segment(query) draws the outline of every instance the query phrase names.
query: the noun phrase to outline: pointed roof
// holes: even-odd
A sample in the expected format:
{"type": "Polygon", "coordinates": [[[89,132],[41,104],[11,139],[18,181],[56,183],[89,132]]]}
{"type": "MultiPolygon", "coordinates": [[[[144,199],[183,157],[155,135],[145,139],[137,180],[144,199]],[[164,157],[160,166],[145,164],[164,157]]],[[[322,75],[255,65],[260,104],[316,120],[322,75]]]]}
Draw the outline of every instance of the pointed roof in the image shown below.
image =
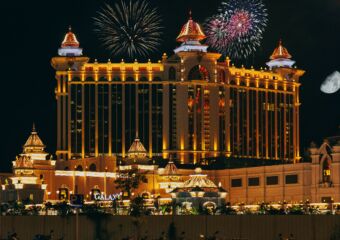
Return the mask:
{"type": "Polygon", "coordinates": [[[70,25],[68,33],[66,33],[66,34],[63,41],[61,45],[62,48],[69,47],[78,48],[80,44],[79,43],[77,39],[75,34],[72,31],[72,29],[70,25]]]}
{"type": "Polygon", "coordinates": [[[176,39],[179,42],[185,42],[189,40],[198,41],[202,40],[206,38],[206,36],[202,30],[201,26],[199,24],[192,20],[191,11],[189,13],[190,16],[188,21],[183,26],[180,33],[176,39]]]}
{"type": "Polygon", "coordinates": [[[178,175],[178,170],[176,166],[172,160],[171,158],[167,164],[164,169],[164,173],[162,175],[170,176],[174,175],[178,175]]]}
{"type": "Polygon", "coordinates": [[[38,135],[36,129],[35,130],[35,125],[33,122],[33,125],[31,133],[23,147],[24,149],[24,153],[29,153],[36,152],[43,153],[45,148],[45,146],[42,141],[38,135]]]}
{"type": "Polygon", "coordinates": [[[129,158],[145,158],[147,156],[147,152],[144,146],[141,142],[139,138],[135,138],[132,144],[129,149],[127,154],[129,158]]]}
{"type": "Polygon", "coordinates": [[[189,179],[183,183],[183,188],[193,188],[197,187],[204,188],[217,188],[217,187],[214,182],[213,182],[209,179],[208,178],[206,174],[201,174],[202,170],[203,169],[197,168],[195,170],[195,174],[192,175],[191,174],[189,179]]]}
{"type": "Polygon", "coordinates": [[[274,60],[275,59],[289,59],[293,57],[289,54],[289,53],[287,49],[282,45],[282,41],[280,40],[277,48],[275,48],[275,49],[270,57],[270,59],[274,60]]]}

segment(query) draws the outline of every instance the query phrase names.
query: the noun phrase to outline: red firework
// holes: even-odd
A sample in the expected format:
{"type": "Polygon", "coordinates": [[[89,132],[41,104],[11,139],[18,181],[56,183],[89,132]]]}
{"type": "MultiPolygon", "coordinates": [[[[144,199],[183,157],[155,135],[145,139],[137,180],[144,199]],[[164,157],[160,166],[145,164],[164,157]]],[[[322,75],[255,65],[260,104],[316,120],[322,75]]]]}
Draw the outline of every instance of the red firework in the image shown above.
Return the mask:
{"type": "Polygon", "coordinates": [[[228,37],[232,39],[241,37],[245,35],[250,31],[252,26],[252,21],[249,12],[242,10],[239,11],[234,13],[231,17],[227,26],[228,37]]]}

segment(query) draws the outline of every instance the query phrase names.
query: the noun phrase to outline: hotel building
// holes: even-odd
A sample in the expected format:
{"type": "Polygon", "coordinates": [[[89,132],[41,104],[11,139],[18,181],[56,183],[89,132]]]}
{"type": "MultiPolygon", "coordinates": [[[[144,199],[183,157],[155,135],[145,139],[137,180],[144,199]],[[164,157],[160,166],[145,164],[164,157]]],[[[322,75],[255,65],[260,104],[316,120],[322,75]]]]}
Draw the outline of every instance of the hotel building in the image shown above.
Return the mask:
{"type": "Polygon", "coordinates": [[[221,155],[236,158],[272,159],[290,162],[300,162],[299,119],[299,79],[305,71],[294,68],[291,56],[280,42],[267,63],[269,69],[258,70],[235,67],[228,58],[220,62],[220,54],[207,51],[209,47],[199,42],[206,38],[200,26],[190,18],[182,29],[177,39],[180,44],[171,56],[163,55],[161,60],[155,63],[150,61],[141,63],[136,60],[131,63],[122,62],[112,63],[109,59],[107,63],[89,62],[89,58],[83,55],[76,36],[71,30],[67,33],[59,51],[59,56],[52,58],[51,64],[56,71],[57,129],[57,160],[64,160],[103,156],[116,156],[124,158],[134,139],[139,138],[148,151],[148,158],[162,157],[167,159],[170,153],[182,163],[196,163],[206,158],[216,157],[221,155]]]}
{"type": "Polygon", "coordinates": [[[57,157],[54,161],[45,151],[45,147],[34,127],[24,147],[22,152],[13,163],[13,175],[1,174],[2,186],[0,201],[22,200],[30,197],[36,202],[68,199],[71,193],[83,194],[86,200],[91,200],[98,193],[108,196],[118,192],[113,181],[120,177],[120,173],[135,167],[147,176],[148,181],[134,192],[154,197],[159,196],[166,201],[173,195],[187,190],[187,186],[195,190],[197,182],[210,183],[206,186],[198,184],[199,189],[215,188],[218,202],[221,197],[232,204],[242,203],[249,204],[263,202],[340,202],[340,138],[325,140],[321,147],[311,146],[309,160],[300,161],[299,141],[299,79],[305,72],[294,67],[294,60],[280,41],[267,63],[268,69],[257,70],[235,67],[228,58],[220,62],[220,54],[209,52],[207,46],[200,43],[205,37],[201,27],[190,18],[182,29],[176,40],[181,43],[175,50],[175,54],[168,57],[165,53],[159,62],[111,63],[89,62],[89,58],[83,55],[78,41],[71,29],[66,35],[56,57],[52,58],[51,64],[56,71],[57,131],[57,157]],[[225,167],[213,168],[207,164],[209,158],[230,162],[225,167]],[[169,161],[165,167],[160,158],[167,159],[171,156],[174,161],[169,161]],[[195,163],[201,163],[202,170],[193,171],[195,163]],[[236,168],[237,163],[246,163],[236,168]],[[180,188],[178,193],[172,191],[180,188]]]}

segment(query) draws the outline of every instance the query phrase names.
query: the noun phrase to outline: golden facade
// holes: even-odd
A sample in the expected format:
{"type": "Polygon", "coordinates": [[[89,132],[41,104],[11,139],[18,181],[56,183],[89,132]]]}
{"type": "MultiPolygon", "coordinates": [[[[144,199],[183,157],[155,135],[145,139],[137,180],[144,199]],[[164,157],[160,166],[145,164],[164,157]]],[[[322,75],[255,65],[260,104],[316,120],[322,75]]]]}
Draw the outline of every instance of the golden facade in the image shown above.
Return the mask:
{"type": "MultiPolygon", "coordinates": [[[[160,157],[167,158],[171,153],[182,163],[195,163],[203,159],[222,155],[240,158],[273,159],[295,162],[300,160],[299,143],[299,79],[305,71],[294,68],[290,64],[277,65],[291,60],[288,51],[280,44],[271,57],[270,70],[239,67],[232,65],[229,58],[220,61],[220,54],[206,51],[207,47],[198,42],[205,37],[202,31],[193,34],[182,31],[180,37],[182,45],[175,49],[175,54],[169,57],[165,53],[161,60],[155,63],[149,61],[145,63],[133,62],[108,63],[89,62],[89,58],[82,55],[75,35],[70,31],[67,36],[68,42],[62,44],[61,50],[67,50],[68,52],[52,59],[52,65],[56,70],[57,85],[56,89],[57,109],[57,159],[72,159],[114,155],[125,158],[128,148],[137,136],[148,151],[148,157],[160,157]],[[70,55],[70,48],[78,51],[70,55]]],[[[199,25],[190,19],[187,24],[194,26],[200,30],[199,25]]]]}

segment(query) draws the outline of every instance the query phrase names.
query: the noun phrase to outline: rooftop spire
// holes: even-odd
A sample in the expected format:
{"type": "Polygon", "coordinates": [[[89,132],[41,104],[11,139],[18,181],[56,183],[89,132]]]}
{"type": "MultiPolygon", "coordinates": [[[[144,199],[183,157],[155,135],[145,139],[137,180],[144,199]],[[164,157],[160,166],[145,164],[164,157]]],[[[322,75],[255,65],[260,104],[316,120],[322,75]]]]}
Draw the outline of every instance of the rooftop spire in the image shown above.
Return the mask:
{"type": "Polygon", "coordinates": [[[280,67],[287,67],[291,68],[294,65],[295,61],[291,60],[292,57],[286,48],[283,46],[281,38],[278,43],[278,45],[274,50],[271,56],[270,57],[270,61],[266,63],[270,68],[270,69],[280,67]]]}
{"type": "Polygon", "coordinates": [[[147,154],[147,152],[144,146],[141,142],[139,138],[137,137],[136,137],[130,147],[127,154],[129,158],[146,158],[147,154]]]}
{"type": "Polygon", "coordinates": [[[24,149],[24,153],[44,153],[45,146],[40,138],[37,133],[35,126],[35,124],[33,123],[31,135],[28,138],[26,142],[23,147],[24,149]]]}
{"type": "Polygon", "coordinates": [[[61,46],[64,47],[74,47],[78,48],[79,47],[79,43],[75,35],[72,31],[72,29],[70,25],[68,29],[69,30],[66,34],[63,41],[61,46]]]}
{"type": "Polygon", "coordinates": [[[36,133],[35,123],[33,121],[32,128],[32,133],[36,133]]]}
{"type": "Polygon", "coordinates": [[[76,35],[72,32],[72,29],[71,24],[68,28],[68,32],[66,33],[64,38],[62,42],[58,52],[60,56],[81,56],[82,54],[82,49],[78,46],[80,46],[79,40],[78,42],[76,35]]]}
{"type": "Polygon", "coordinates": [[[290,59],[292,57],[289,53],[287,49],[282,45],[282,41],[280,38],[278,45],[279,46],[275,49],[270,57],[270,59],[280,59],[278,58],[290,59]]]}
{"type": "Polygon", "coordinates": [[[200,41],[206,38],[206,37],[199,24],[192,20],[192,12],[190,9],[189,14],[189,20],[183,26],[180,33],[177,38],[176,40],[179,42],[194,41],[200,41]]]}

